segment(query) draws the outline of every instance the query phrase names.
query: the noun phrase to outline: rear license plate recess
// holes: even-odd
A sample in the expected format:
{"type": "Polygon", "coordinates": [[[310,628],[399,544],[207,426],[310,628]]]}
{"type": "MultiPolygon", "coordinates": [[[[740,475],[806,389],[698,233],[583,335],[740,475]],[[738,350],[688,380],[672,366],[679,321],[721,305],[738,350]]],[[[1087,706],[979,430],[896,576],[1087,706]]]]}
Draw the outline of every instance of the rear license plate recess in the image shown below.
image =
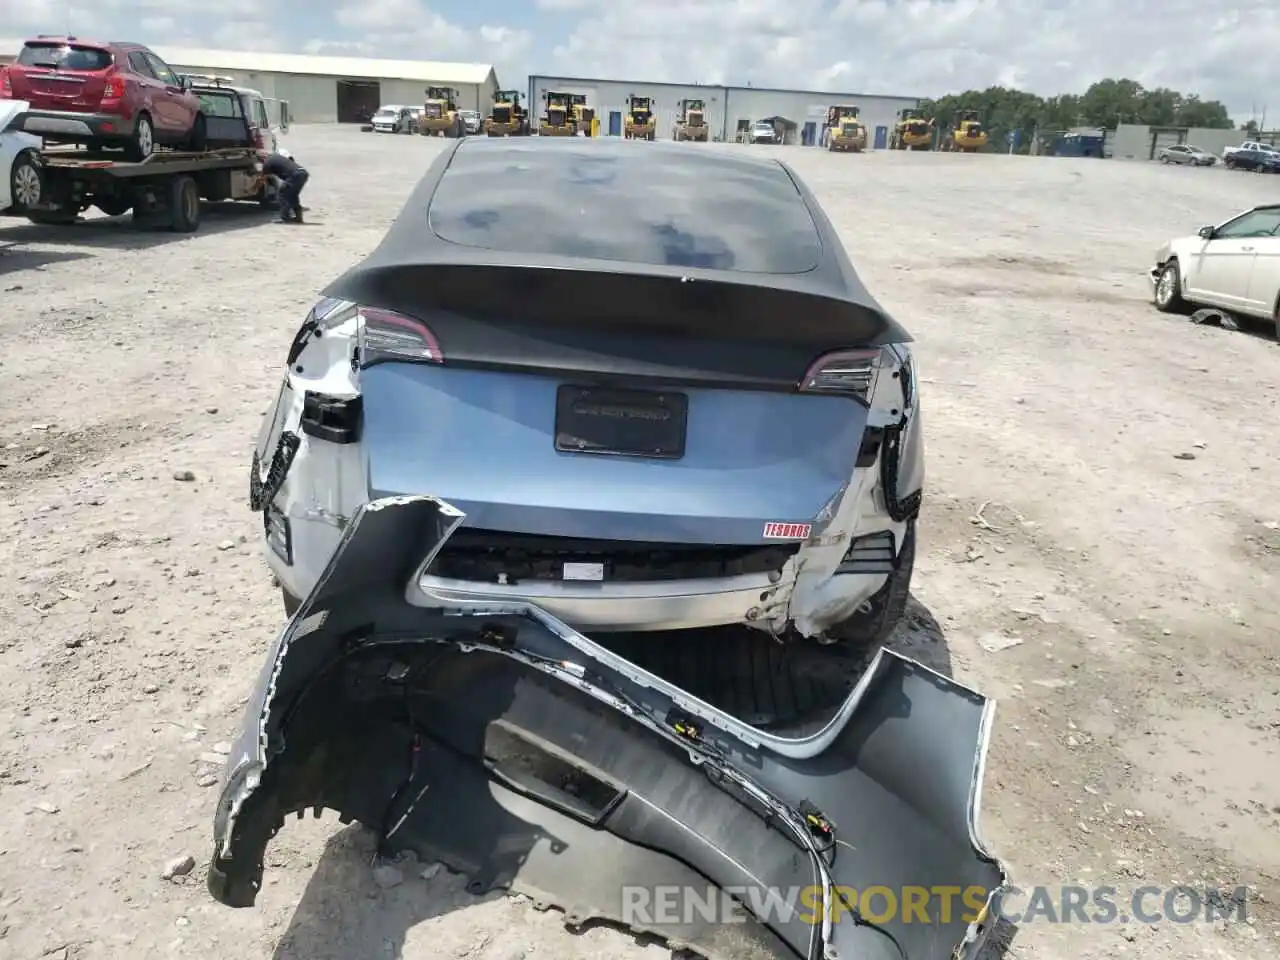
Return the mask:
{"type": "Polygon", "coordinates": [[[661,459],[680,459],[685,452],[688,405],[687,395],[677,392],[588,387],[564,384],[557,389],[554,445],[558,451],[565,452],[661,459]]]}

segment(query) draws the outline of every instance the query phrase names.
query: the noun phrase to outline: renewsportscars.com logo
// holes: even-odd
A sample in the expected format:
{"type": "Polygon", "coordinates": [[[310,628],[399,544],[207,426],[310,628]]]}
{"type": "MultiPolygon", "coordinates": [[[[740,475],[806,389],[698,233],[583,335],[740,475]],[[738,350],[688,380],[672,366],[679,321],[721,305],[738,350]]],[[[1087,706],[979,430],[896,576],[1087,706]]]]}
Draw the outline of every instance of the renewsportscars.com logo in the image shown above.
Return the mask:
{"type": "MultiPolygon", "coordinates": [[[[701,923],[743,923],[753,916],[764,922],[817,924],[827,917],[833,923],[854,922],[858,916],[873,923],[929,924],[972,923],[988,918],[991,892],[982,887],[936,886],[870,886],[862,890],[839,885],[824,907],[823,887],[812,885],[784,890],[758,887],[624,887],[621,920],[630,925],[668,925],[701,923]]],[[[1067,885],[1055,887],[1010,888],[995,902],[994,916],[1014,924],[1048,923],[1123,924],[1189,923],[1247,919],[1248,890],[1243,886],[1227,891],[1178,886],[1145,885],[1122,893],[1116,887],[1067,885]]]]}

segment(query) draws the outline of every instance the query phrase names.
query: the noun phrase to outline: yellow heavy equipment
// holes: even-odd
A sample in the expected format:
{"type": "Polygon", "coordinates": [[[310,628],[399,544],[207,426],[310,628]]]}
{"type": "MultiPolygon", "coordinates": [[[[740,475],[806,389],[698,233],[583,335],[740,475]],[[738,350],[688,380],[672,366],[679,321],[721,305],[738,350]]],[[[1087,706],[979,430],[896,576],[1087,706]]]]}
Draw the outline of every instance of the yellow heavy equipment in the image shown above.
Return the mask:
{"type": "Polygon", "coordinates": [[[419,121],[419,132],[428,136],[439,136],[459,138],[465,134],[465,124],[458,111],[457,101],[460,93],[454,88],[433,86],[426,88],[423,116],[419,121]]]}
{"type": "Polygon", "coordinates": [[[594,108],[588,105],[586,94],[573,94],[572,99],[573,111],[578,135],[589,137],[599,137],[599,121],[594,108]]]}
{"type": "Polygon", "coordinates": [[[942,145],[942,150],[950,152],[977,152],[988,144],[988,134],[981,122],[979,112],[970,110],[960,112],[942,145]]]}
{"type": "Polygon", "coordinates": [[[498,90],[493,93],[493,103],[490,114],[483,122],[483,128],[487,136],[495,137],[504,136],[528,136],[532,132],[526,110],[521,104],[521,93],[517,90],[498,90]]]}
{"type": "Polygon", "coordinates": [[[890,141],[890,149],[899,150],[929,150],[933,144],[934,128],[934,120],[925,118],[922,112],[915,108],[907,108],[900,111],[890,141]]]}
{"type": "Polygon", "coordinates": [[[686,141],[707,142],[709,138],[709,127],[706,122],[704,101],[700,99],[684,99],[679,102],[679,113],[676,120],[673,133],[673,139],[679,141],[686,141]]]}
{"type": "Polygon", "coordinates": [[[827,134],[827,150],[832,151],[843,151],[862,152],[866,149],[868,140],[866,127],[859,121],[860,108],[853,105],[834,105],[829,107],[826,120],[827,134]]]}
{"type": "Polygon", "coordinates": [[[651,141],[655,139],[656,131],[656,121],[651,106],[652,102],[651,98],[632,95],[627,97],[628,105],[628,110],[625,121],[624,135],[626,139],[641,139],[651,141]]]}
{"type": "Polygon", "coordinates": [[[574,136],[576,132],[576,119],[573,107],[573,96],[566,92],[546,91],[543,96],[545,104],[538,131],[540,136],[574,136]]]}

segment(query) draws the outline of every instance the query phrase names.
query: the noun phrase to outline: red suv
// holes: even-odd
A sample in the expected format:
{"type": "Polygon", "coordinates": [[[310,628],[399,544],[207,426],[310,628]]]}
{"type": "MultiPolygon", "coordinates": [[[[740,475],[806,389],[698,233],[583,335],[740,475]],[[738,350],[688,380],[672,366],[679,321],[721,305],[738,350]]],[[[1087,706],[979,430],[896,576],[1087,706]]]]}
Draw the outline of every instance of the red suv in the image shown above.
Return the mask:
{"type": "Polygon", "coordinates": [[[189,86],[146,46],[124,42],[101,43],[64,36],[43,36],[27,41],[13,63],[0,69],[0,99],[25,100],[31,105],[22,127],[26,132],[58,141],[85,142],[98,147],[123,147],[131,160],[145,160],[159,143],[199,151],[205,149],[206,123],[199,99],[189,91],[189,86]]]}

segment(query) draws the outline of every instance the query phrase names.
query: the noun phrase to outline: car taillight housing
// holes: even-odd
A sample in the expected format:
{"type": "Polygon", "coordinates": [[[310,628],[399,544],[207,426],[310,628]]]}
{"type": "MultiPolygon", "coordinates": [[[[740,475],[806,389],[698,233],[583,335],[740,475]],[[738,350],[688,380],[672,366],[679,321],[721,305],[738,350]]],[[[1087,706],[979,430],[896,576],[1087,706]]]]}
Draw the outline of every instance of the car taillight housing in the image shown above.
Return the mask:
{"type": "Polygon", "coordinates": [[[337,310],[331,307],[322,323],[327,327],[340,316],[344,321],[355,311],[357,323],[357,365],[363,367],[390,362],[407,362],[411,364],[444,364],[444,352],[431,329],[419,319],[379,307],[345,305],[337,310]]]}
{"type": "Polygon", "coordinates": [[[839,351],[822,355],[811,365],[797,386],[800,392],[836,395],[851,397],[865,404],[869,404],[884,357],[884,351],[877,348],[839,351]]]}
{"type": "Polygon", "coordinates": [[[0,99],[12,99],[12,87],[6,66],[0,66],[0,99]]]}
{"type": "Polygon", "coordinates": [[[126,84],[124,79],[119,73],[111,73],[106,78],[106,84],[103,95],[103,101],[117,101],[123,99],[126,93],[126,84]]]}

